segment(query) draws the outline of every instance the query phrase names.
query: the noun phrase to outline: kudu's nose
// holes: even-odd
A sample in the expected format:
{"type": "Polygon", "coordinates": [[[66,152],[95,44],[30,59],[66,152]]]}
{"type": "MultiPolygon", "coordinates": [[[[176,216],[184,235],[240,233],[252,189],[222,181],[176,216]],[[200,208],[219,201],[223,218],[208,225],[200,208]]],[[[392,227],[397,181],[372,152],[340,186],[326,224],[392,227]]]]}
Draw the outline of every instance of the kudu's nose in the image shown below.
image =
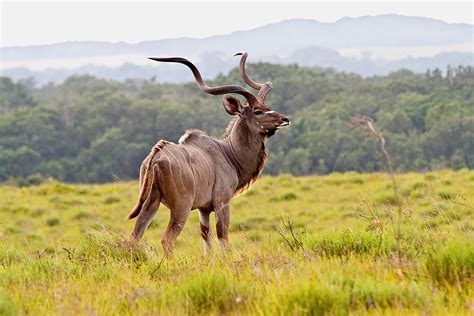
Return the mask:
{"type": "Polygon", "coordinates": [[[282,124],[281,122],[280,126],[288,126],[290,123],[290,119],[287,117],[283,117],[282,120],[282,124]]]}

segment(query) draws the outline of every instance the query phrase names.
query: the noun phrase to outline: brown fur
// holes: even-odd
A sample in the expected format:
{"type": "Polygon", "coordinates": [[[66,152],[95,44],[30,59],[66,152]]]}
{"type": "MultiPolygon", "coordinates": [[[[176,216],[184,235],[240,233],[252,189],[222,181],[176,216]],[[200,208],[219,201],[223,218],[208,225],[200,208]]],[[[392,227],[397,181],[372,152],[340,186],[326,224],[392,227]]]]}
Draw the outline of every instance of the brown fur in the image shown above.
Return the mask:
{"type": "Polygon", "coordinates": [[[161,140],[151,148],[152,149],[144,161],[148,161],[144,175],[143,179],[140,179],[140,186],[141,188],[139,198],[137,203],[127,217],[128,219],[132,219],[136,217],[144,206],[144,202],[147,206],[147,201],[150,197],[150,191],[155,180],[154,174],[155,174],[154,170],[154,166],[152,166],[153,159],[158,152],[167,144],[169,144],[169,142],[165,140],[161,140]]]}
{"type": "Polygon", "coordinates": [[[257,155],[258,157],[257,162],[257,166],[253,172],[252,173],[249,179],[239,185],[236,190],[234,194],[234,196],[238,195],[244,192],[249,189],[256,180],[263,170],[267,157],[266,149],[264,144],[262,141],[262,146],[258,154],[257,155]]]}
{"type": "MultiPolygon", "coordinates": [[[[170,254],[176,239],[183,228],[191,209],[199,209],[201,234],[204,240],[206,249],[210,249],[209,213],[216,212],[216,230],[220,244],[224,249],[227,245],[230,210],[229,205],[232,197],[248,189],[256,180],[263,169],[267,156],[264,142],[280,128],[289,124],[289,120],[281,114],[270,110],[264,101],[248,97],[246,91],[244,94],[249,101],[243,106],[238,98],[228,95],[224,96],[224,106],[227,113],[237,116],[228,125],[225,134],[220,138],[211,137],[199,130],[189,130],[180,138],[179,145],[161,139],[152,149],[141,165],[140,174],[140,192],[138,201],[128,216],[129,219],[137,217],[131,238],[141,239],[161,202],[170,209],[170,221],[162,240],[162,244],[166,254],[170,254]]],[[[197,69],[186,60],[186,65],[192,69],[202,90],[213,94],[218,89],[226,91],[238,89],[234,86],[214,88],[210,88],[203,83],[197,69]]],[[[268,84],[262,89],[268,89],[268,84]]]]}

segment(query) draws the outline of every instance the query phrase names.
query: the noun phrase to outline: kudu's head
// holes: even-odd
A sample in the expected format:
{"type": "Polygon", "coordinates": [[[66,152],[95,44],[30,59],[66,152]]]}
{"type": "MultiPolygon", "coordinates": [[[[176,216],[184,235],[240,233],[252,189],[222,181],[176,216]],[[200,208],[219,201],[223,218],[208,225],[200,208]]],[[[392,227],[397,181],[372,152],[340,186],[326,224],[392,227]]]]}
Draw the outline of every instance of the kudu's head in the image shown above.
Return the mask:
{"type": "Polygon", "coordinates": [[[268,93],[272,88],[272,82],[258,83],[250,79],[247,74],[245,68],[245,64],[247,57],[247,53],[239,53],[234,56],[241,56],[239,71],[244,81],[251,87],[258,91],[257,96],[254,95],[241,86],[233,85],[210,87],[204,82],[196,66],[186,59],[178,57],[160,58],[149,58],[156,61],[181,63],[189,67],[193,73],[197,84],[200,89],[205,92],[214,95],[224,95],[223,100],[225,111],[231,115],[238,115],[247,125],[251,131],[268,137],[272,136],[278,129],[289,125],[290,121],[287,117],[277,112],[271,110],[265,100],[268,93]],[[247,101],[242,104],[239,98],[230,93],[242,95],[247,101]]]}

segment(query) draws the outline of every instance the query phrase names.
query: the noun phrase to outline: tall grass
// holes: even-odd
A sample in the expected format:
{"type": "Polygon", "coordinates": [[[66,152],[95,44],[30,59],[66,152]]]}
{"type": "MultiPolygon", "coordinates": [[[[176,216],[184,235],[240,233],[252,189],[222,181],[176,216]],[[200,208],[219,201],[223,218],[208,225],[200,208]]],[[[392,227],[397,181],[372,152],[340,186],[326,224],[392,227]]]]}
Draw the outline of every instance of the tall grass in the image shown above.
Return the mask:
{"type": "Polygon", "coordinates": [[[464,291],[470,287],[474,281],[474,241],[472,240],[452,240],[446,245],[430,249],[426,258],[425,264],[425,268],[431,280],[442,286],[448,287],[451,285],[455,285],[460,291],[464,291]]]}
{"type": "Polygon", "coordinates": [[[203,254],[197,214],[193,213],[178,240],[174,257],[164,260],[160,240],[168,220],[167,209],[160,210],[142,242],[132,243],[127,240],[133,223],[123,219],[136,197],[136,183],[126,183],[99,185],[68,185],[51,182],[26,188],[0,187],[0,198],[6,202],[0,209],[0,314],[65,315],[71,314],[138,315],[325,315],[372,314],[469,314],[472,308],[474,264],[473,190],[472,171],[442,171],[431,174],[430,181],[422,174],[397,174],[399,190],[404,199],[403,215],[398,236],[396,229],[397,216],[394,204],[381,203],[378,197],[388,193],[392,183],[386,174],[334,174],[329,176],[296,178],[286,175],[276,178],[263,177],[249,193],[233,200],[229,251],[224,256],[218,251],[217,242],[213,240],[215,250],[207,256],[203,254]],[[448,200],[438,196],[439,192],[447,191],[456,193],[448,200]],[[58,218],[59,225],[48,225],[48,218],[58,218]],[[110,196],[121,197],[116,201],[106,200],[110,196]],[[404,268],[401,275],[398,270],[400,264],[404,268]],[[288,198],[290,192],[297,198],[288,198]]]}

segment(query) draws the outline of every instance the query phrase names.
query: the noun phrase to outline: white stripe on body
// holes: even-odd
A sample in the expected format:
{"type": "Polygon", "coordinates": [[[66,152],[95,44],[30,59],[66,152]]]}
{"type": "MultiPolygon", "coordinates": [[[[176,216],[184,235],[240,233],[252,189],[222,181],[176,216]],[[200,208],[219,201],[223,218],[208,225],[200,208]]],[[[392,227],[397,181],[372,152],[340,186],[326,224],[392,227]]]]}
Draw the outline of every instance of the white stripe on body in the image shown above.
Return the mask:
{"type": "Polygon", "coordinates": [[[181,186],[184,187],[184,182],[183,178],[181,165],[179,161],[176,157],[172,152],[171,150],[165,147],[163,147],[163,149],[167,149],[169,154],[178,162],[180,177],[181,182],[181,186]]]}

